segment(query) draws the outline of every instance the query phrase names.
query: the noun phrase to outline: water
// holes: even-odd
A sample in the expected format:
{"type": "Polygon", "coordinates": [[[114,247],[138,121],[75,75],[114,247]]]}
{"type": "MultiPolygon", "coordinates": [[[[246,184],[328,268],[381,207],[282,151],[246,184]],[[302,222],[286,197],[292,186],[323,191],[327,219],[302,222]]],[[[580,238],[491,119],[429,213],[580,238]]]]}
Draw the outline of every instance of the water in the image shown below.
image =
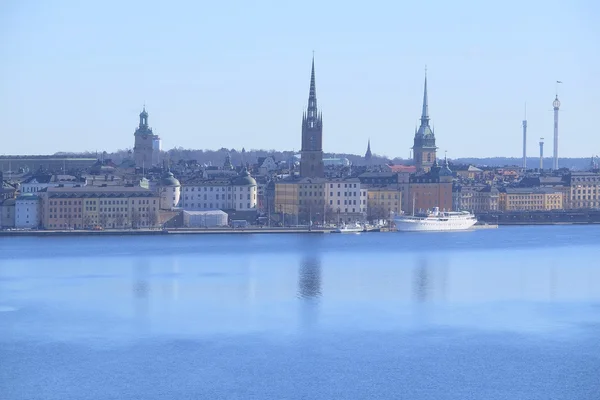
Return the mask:
{"type": "Polygon", "coordinates": [[[551,227],[507,227],[496,230],[450,233],[332,235],[296,235],[37,238],[0,238],[0,399],[17,399],[371,399],[600,399],[600,228],[592,226],[559,226],[551,227]]]}

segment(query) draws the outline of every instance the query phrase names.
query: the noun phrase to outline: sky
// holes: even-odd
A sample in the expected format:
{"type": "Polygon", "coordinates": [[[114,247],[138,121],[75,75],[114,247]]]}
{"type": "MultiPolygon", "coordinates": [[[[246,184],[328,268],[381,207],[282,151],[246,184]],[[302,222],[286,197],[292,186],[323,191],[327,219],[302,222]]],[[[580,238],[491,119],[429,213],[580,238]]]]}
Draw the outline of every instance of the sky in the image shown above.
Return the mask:
{"type": "Polygon", "coordinates": [[[564,157],[587,157],[600,154],[600,135],[593,118],[600,109],[600,3],[591,0],[555,1],[413,1],[265,1],[88,1],[2,0],[0,6],[0,154],[49,154],[59,151],[110,151],[132,147],[142,105],[146,104],[150,124],[163,141],[163,150],[177,147],[200,149],[229,148],[299,150],[301,139],[301,116],[307,105],[311,59],[314,50],[318,104],[323,114],[323,144],[325,152],[364,154],[368,138],[374,154],[408,158],[422,105],[424,69],[427,65],[430,113],[440,151],[451,157],[522,156],[522,121],[527,103],[529,156],[537,155],[539,137],[545,137],[547,155],[551,151],[553,131],[552,103],[557,85],[561,102],[559,156],[564,157]]]}

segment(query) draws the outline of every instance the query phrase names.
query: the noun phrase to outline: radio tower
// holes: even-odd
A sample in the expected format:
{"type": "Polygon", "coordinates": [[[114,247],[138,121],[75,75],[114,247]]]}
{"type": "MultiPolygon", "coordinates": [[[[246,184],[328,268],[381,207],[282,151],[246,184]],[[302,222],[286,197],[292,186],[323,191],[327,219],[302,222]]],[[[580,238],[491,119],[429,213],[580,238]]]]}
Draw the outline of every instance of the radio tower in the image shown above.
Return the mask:
{"type": "Polygon", "coordinates": [[[554,118],[554,138],[553,169],[556,170],[558,169],[558,123],[559,109],[561,104],[558,98],[558,84],[563,83],[560,81],[556,81],[556,96],[553,102],[554,118]]]}
{"type": "Polygon", "coordinates": [[[525,116],[523,122],[522,120],[523,132],[523,158],[522,167],[526,172],[527,166],[526,143],[527,129],[526,108],[526,103],[525,105],[525,116]]]}
{"type": "Polygon", "coordinates": [[[544,138],[540,138],[539,144],[540,150],[539,168],[540,172],[543,170],[543,154],[544,138]]]}

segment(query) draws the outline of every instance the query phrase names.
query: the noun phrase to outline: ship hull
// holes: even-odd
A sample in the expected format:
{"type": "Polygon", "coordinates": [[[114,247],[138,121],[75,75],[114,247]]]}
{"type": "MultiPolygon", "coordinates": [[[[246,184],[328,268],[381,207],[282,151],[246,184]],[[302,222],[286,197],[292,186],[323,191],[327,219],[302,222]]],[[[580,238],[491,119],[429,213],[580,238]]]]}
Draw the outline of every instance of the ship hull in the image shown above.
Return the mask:
{"type": "Polygon", "coordinates": [[[431,218],[419,219],[397,218],[395,221],[397,231],[402,232],[438,231],[458,231],[467,230],[473,227],[477,221],[475,218],[461,218],[442,220],[431,218]]]}

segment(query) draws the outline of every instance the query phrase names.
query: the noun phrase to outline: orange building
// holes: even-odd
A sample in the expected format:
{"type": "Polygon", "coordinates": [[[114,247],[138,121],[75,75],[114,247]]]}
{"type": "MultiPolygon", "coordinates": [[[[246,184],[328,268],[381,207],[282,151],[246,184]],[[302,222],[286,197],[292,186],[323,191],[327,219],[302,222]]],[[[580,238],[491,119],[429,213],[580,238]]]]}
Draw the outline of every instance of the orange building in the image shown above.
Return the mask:
{"type": "Polygon", "coordinates": [[[409,183],[409,204],[405,204],[404,210],[409,213],[428,210],[438,206],[440,210],[452,211],[453,193],[452,195],[453,173],[449,168],[446,159],[441,168],[435,160],[429,172],[423,174],[411,176],[409,183]]]}

